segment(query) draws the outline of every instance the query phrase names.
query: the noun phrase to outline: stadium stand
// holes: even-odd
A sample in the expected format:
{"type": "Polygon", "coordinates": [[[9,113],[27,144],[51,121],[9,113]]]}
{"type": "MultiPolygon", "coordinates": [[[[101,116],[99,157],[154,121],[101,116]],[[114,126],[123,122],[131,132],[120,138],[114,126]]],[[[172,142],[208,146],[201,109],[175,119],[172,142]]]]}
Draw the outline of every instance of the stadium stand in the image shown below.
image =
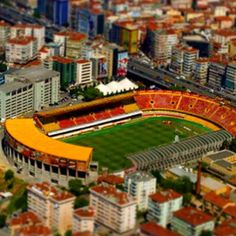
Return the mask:
{"type": "Polygon", "coordinates": [[[145,170],[150,170],[154,169],[161,170],[185,163],[185,162],[195,160],[211,151],[215,151],[219,150],[222,146],[223,143],[226,139],[229,143],[232,140],[233,136],[228,132],[224,130],[214,131],[214,132],[196,136],[194,137],[183,140],[174,144],[165,145],[160,147],[156,147],[134,154],[127,156],[134,164],[138,169],[145,170]]]}

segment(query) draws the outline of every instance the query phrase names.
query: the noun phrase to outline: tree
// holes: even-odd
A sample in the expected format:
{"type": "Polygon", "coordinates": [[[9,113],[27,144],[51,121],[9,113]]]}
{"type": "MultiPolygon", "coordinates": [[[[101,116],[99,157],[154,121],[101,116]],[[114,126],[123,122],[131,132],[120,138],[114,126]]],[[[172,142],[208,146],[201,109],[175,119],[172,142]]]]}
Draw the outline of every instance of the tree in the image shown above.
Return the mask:
{"type": "Polygon", "coordinates": [[[86,198],[81,197],[77,197],[75,200],[74,205],[74,209],[80,208],[83,207],[88,206],[89,202],[86,198]]]}
{"type": "Polygon", "coordinates": [[[81,189],[83,188],[82,183],[82,181],[78,179],[71,179],[73,180],[69,180],[68,187],[69,185],[69,191],[75,195],[77,196],[81,195],[81,189]]]}
{"type": "Polygon", "coordinates": [[[5,226],[6,222],[6,215],[2,214],[0,214],[0,228],[3,228],[5,226]]]}
{"type": "Polygon", "coordinates": [[[0,63],[0,72],[5,72],[7,69],[7,65],[2,63],[0,63]]]}
{"type": "Polygon", "coordinates": [[[163,179],[163,178],[158,170],[155,170],[150,173],[155,177],[158,184],[160,184],[163,179]]]}
{"type": "Polygon", "coordinates": [[[14,172],[12,170],[8,170],[5,172],[4,179],[6,182],[12,180],[14,177],[14,172]]]}
{"type": "Polygon", "coordinates": [[[22,211],[26,211],[27,209],[27,191],[25,188],[25,190],[22,195],[21,195],[17,198],[16,198],[14,203],[14,207],[16,210],[21,209],[22,211]]]}
{"type": "Polygon", "coordinates": [[[229,149],[233,151],[234,152],[236,152],[236,138],[234,138],[229,146],[229,149]]]}
{"type": "Polygon", "coordinates": [[[65,236],[72,236],[72,231],[71,230],[67,230],[64,235],[65,236]]]}
{"type": "Polygon", "coordinates": [[[95,99],[103,97],[103,95],[97,88],[91,87],[87,87],[89,88],[85,88],[85,90],[83,92],[84,100],[87,101],[91,101],[95,99]]]}
{"type": "Polygon", "coordinates": [[[38,19],[41,18],[41,15],[38,9],[34,9],[33,17],[38,18],[38,19]]]}
{"type": "Polygon", "coordinates": [[[212,236],[212,232],[209,230],[203,230],[200,235],[201,236],[212,236]]]}

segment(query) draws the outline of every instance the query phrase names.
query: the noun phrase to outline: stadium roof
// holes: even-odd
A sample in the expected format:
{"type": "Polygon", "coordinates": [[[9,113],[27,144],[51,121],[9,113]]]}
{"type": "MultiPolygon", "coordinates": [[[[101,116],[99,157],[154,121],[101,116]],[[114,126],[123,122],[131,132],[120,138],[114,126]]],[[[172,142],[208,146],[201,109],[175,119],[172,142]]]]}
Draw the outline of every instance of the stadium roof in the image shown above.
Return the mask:
{"type": "Polygon", "coordinates": [[[77,146],[75,145],[69,144],[50,138],[41,132],[35,125],[33,119],[28,119],[8,119],[5,124],[5,128],[11,137],[23,145],[34,150],[50,155],[60,158],[64,158],[77,161],[83,161],[88,162],[90,158],[92,152],[92,148],[88,147],[77,146]]]}

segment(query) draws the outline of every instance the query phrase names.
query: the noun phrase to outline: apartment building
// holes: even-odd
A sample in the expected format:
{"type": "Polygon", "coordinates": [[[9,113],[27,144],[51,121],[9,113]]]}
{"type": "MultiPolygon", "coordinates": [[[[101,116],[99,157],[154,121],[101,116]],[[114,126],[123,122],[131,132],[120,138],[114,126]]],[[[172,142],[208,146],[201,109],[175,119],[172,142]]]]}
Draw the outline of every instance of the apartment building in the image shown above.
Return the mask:
{"type": "Polygon", "coordinates": [[[236,65],[235,63],[231,63],[229,64],[228,65],[226,71],[225,86],[226,90],[235,94],[236,92],[236,65]]]}
{"type": "Polygon", "coordinates": [[[208,71],[209,63],[209,59],[207,58],[199,58],[195,60],[193,68],[193,78],[197,81],[198,81],[202,84],[206,84],[207,80],[208,71]]]}
{"type": "Polygon", "coordinates": [[[150,43],[150,52],[152,57],[160,64],[166,64],[170,62],[171,57],[172,47],[176,45],[178,42],[178,37],[176,32],[172,29],[168,29],[160,28],[159,26],[151,25],[148,30],[148,34],[147,34],[149,38],[148,40],[150,43]]]}
{"type": "Polygon", "coordinates": [[[191,75],[193,71],[195,61],[198,59],[199,52],[197,49],[190,47],[188,47],[184,45],[179,44],[175,46],[174,45],[172,49],[171,64],[171,69],[178,73],[179,74],[183,74],[188,77],[191,76],[191,75]]]}
{"type": "Polygon", "coordinates": [[[82,59],[76,61],[76,79],[75,83],[79,85],[88,85],[92,83],[92,62],[90,60],[86,60],[82,59]]]}
{"type": "Polygon", "coordinates": [[[160,225],[164,227],[171,222],[173,212],[178,210],[182,207],[183,201],[183,196],[180,194],[170,189],[169,190],[158,192],[153,194],[149,196],[148,207],[148,214],[147,219],[156,221],[158,225],[160,225]]]}
{"type": "Polygon", "coordinates": [[[185,207],[173,213],[172,223],[171,223],[173,231],[175,231],[181,235],[190,236],[198,236],[202,233],[201,232],[205,230],[213,231],[214,227],[214,218],[207,214],[202,211],[192,207],[185,207]]]}
{"type": "Polygon", "coordinates": [[[213,88],[215,89],[219,89],[224,85],[225,81],[225,76],[227,65],[227,61],[223,60],[219,58],[215,57],[215,58],[210,59],[208,77],[208,85],[213,88]]]}
{"type": "Polygon", "coordinates": [[[59,98],[60,80],[60,74],[57,72],[48,70],[44,68],[38,67],[26,68],[28,69],[15,70],[5,75],[6,83],[0,86],[0,115],[1,119],[4,119],[20,115],[34,110],[37,111],[41,110],[45,106],[58,102],[59,98]]]}
{"type": "Polygon", "coordinates": [[[45,27],[41,25],[33,24],[23,24],[19,23],[21,24],[17,24],[11,27],[10,34],[10,38],[27,37],[31,37],[36,38],[37,42],[37,50],[38,50],[43,47],[43,46],[45,43],[45,27]]]}
{"type": "Polygon", "coordinates": [[[10,25],[4,21],[0,21],[0,50],[4,49],[7,41],[9,39],[10,35],[10,25]]]}
{"type": "Polygon", "coordinates": [[[145,172],[136,172],[134,173],[128,174],[125,178],[125,191],[137,199],[137,203],[138,209],[142,211],[147,210],[148,206],[148,199],[149,195],[155,193],[156,191],[156,179],[152,175],[145,172]]]}
{"type": "Polygon", "coordinates": [[[27,199],[28,206],[28,210],[34,212],[39,218],[43,223],[45,225],[52,229],[57,229],[59,233],[64,234],[68,230],[72,230],[73,212],[73,205],[75,198],[73,195],[68,192],[59,190],[53,186],[46,182],[41,182],[43,183],[38,183],[27,186],[28,194],[28,201],[27,199]]]}
{"type": "Polygon", "coordinates": [[[79,208],[74,211],[73,218],[73,232],[77,233],[78,232],[88,232],[93,233],[94,229],[95,215],[95,211],[90,207],[85,207],[83,208],[79,208]]]}
{"type": "Polygon", "coordinates": [[[135,227],[136,217],[136,200],[131,196],[124,192],[118,191],[115,187],[109,186],[98,185],[90,189],[90,206],[96,211],[95,218],[97,222],[102,224],[121,234],[133,229],[135,227]]]}
{"type": "Polygon", "coordinates": [[[35,60],[33,59],[37,58],[37,42],[36,38],[29,36],[20,36],[18,37],[9,39],[6,44],[6,58],[7,62],[12,63],[22,64],[26,64],[30,61],[35,60]]]}

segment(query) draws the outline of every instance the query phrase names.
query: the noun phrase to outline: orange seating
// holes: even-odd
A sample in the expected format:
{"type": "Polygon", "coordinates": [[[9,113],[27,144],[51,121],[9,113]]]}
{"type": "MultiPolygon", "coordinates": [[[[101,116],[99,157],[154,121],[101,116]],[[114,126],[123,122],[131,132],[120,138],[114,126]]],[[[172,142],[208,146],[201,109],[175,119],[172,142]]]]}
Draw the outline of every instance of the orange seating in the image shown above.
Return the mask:
{"type": "Polygon", "coordinates": [[[59,126],[62,128],[68,128],[75,125],[74,121],[70,119],[63,119],[65,120],[60,120],[59,122],[59,126]]]}

